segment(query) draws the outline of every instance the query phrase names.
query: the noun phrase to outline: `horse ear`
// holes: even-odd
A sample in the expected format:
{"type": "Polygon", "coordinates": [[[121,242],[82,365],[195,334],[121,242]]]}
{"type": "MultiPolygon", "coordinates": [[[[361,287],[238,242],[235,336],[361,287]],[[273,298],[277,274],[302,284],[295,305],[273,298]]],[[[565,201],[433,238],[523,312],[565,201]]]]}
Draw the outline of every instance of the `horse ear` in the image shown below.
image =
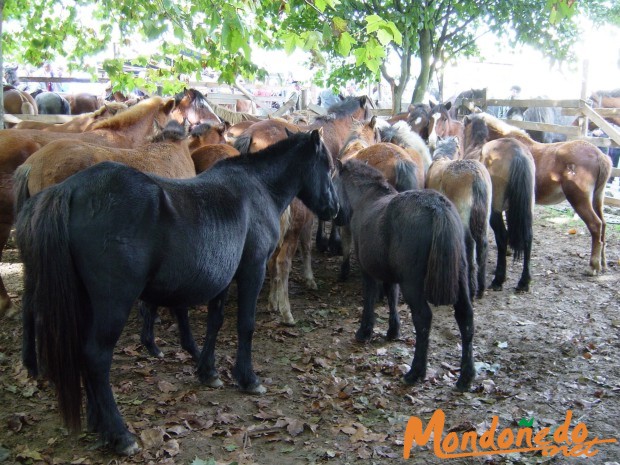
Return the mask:
{"type": "Polygon", "coordinates": [[[436,107],[436,102],[435,104],[432,100],[429,99],[429,105],[431,108],[432,109],[435,105],[436,107]]]}
{"type": "Polygon", "coordinates": [[[170,114],[170,113],[173,109],[175,105],[175,100],[173,99],[168,99],[165,104],[164,104],[162,109],[165,114],[170,114]]]}
{"type": "Polygon", "coordinates": [[[470,115],[465,115],[463,119],[463,124],[466,125],[470,123],[471,121],[470,117],[468,116],[470,115]]]}
{"type": "Polygon", "coordinates": [[[292,136],[294,134],[291,130],[290,131],[288,127],[286,127],[284,128],[287,136],[287,138],[292,136]]]}
{"type": "Polygon", "coordinates": [[[452,102],[448,101],[450,102],[448,102],[444,105],[446,109],[446,110],[450,110],[450,109],[452,106],[452,102]]]}
{"type": "Polygon", "coordinates": [[[370,121],[369,125],[371,129],[374,129],[376,125],[377,121],[377,117],[375,116],[373,116],[370,121]]]}
{"type": "Polygon", "coordinates": [[[311,133],[311,139],[314,144],[318,146],[320,145],[323,132],[323,128],[321,126],[321,128],[313,130],[311,133]]]}
{"type": "Polygon", "coordinates": [[[336,159],[335,162],[335,164],[336,170],[338,174],[342,171],[343,167],[343,163],[340,159],[336,159]]]}
{"type": "Polygon", "coordinates": [[[415,109],[415,105],[411,103],[412,104],[409,104],[407,111],[410,113],[411,112],[415,109]]]}

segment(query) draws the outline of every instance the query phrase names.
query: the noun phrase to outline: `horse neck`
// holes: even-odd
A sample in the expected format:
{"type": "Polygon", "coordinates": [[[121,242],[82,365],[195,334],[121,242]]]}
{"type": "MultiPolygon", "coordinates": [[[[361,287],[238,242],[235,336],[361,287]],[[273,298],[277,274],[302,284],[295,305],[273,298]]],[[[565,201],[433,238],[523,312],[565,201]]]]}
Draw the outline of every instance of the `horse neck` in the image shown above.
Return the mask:
{"type": "Polygon", "coordinates": [[[118,136],[125,139],[130,147],[136,147],[145,143],[145,141],[155,133],[155,118],[159,110],[160,109],[153,109],[153,112],[138,119],[132,124],[125,126],[121,129],[102,128],[101,130],[107,133],[112,133],[113,137],[118,136]]]}
{"type": "Polygon", "coordinates": [[[344,180],[345,189],[352,209],[354,212],[361,211],[361,207],[368,206],[393,193],[388,187],[374,182],[357,182],[344,180]]]}
{"type": "Polygon", "coordinates": [[[347,115],[328,120],[318,120],[307,128],[311,130],[322,128],[323,130],[323,139],[331,154],[333,159],[337,158],[344,145],[344,142],[351,131],[351,128],[353,124],[353,118],[347,115]]]}

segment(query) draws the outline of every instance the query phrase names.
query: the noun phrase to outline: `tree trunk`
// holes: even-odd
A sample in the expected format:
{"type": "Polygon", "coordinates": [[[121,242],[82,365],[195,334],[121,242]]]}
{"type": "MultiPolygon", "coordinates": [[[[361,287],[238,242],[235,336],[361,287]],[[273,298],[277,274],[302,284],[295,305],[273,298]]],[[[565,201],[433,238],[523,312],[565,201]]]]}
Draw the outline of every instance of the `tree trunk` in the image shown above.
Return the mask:
{"type": "Polygon", "coordinates": [[[411,104],[422,103],[425,94],[431,79],[432,73],[432,67],[431,63],[433,55],[432,53],[431,34],[430,30],[425,29],[421,31],[419,38],[420,44],[420,56],[421,68],[420,73],[417,79],[413,95],[412,94],[411,104]]]}

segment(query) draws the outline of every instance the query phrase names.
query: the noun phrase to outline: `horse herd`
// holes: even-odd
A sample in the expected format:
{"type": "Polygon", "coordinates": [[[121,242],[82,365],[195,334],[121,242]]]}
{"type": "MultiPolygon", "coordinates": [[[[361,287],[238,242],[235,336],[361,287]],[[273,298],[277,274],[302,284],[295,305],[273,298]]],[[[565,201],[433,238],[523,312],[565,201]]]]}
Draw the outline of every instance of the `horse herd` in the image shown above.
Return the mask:
{"type": "MultiPolygon", "coordinates": [[[[283,324],[295,324],[288,297],[288,279],[295,250],[301,249],[305,285],[316,289],[310,258],[314,216],[333,223],[328,240],[320,223],[316,236],[318,250],[342,251],[341,279],[348,278],[353,249],[362,273],[363,310],[356,340],[367,341],[373,334],[375,302],[384,294],[389,304],[388,340],[399,337],[400,324],[397,306],[400,296],[409,305],[416,332],[416,346],[411,367],[403,380],[412,384],[425,378],[432,312],[429,304],[454,306],[462,347],[458,390],[469,390],[474,377],[472,299],[484,297],[488,224],[493,229],[499,254],[491,288],[501,289],[506,277],[506,253],[509,245],[524,264],[517,291],[529,290],[534,203],[552,204],[567,199],[590,230],[592,241],[589,274],[605,270],[605,225],[602,208],[604,186],[612,168],[608,158],[592,145],[581,140],[545,145],[486,113],[468,115],[463,121],[454,120],[445,105],[411,107],[408,113],[388,122],[372,116],[373,103],[365,96],[347,98],[306,126],[275,118],[231,128],[210,112],[203,96],[193,88],[170,99],[151,97],[113,116],[100,109],[84,116],[80,125],[1,130],[0,248],[5,246],[12,224],[24,266],[22,361],[32,376],[43,375],[55,385],[62,419],[71,430],[81,429],[83,391],[86,395],[86,420],[89,431],[95,432],[119,454],[137,453],[138,442],[128,430],[114,400],[109,379],[113,350],[137,300],[144,318],[141,340],[152,355],[163,356],[154,341],[153,326],[158,306],[168,306],[178,318],[182,346],[195,358],[199,381],[211,387],[222,386],[215,363],[215,346],[231,281],[237,281],[237,321],[238,347],[233,375],[241,390],[259,394],[266,391],[253,369],[251,355],[257,299],[267,271],[270,275],[269,308],[280,312],[283,324]],[[190,329],[187,307],[208,302],[207,330],[202,349],[197,348],[190,329]]],[[[0,313],[16,312],[0,280],[0,313]]]]}

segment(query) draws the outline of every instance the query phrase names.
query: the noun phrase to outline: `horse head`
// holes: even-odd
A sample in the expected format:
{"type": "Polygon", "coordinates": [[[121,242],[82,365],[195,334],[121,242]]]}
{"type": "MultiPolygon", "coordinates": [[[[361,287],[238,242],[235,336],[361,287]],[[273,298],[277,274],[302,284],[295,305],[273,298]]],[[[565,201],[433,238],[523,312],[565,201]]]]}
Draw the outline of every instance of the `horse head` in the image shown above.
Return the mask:
{"type": "Polygon", "coordinates": [[[335,188],[332,181],[333,167],[332,158],[322,139],[322,129],[318,128],[308,133],[292,133],[287,129],[288,138],[302,138],[303,147],[301,151],[305,152],[302,159],[307,160],[313,160],[308,171],[303,178],[301,190],[297,195],[307,207],[315,213],[322,220],[331,220],[337,215],[340,208],[335,188]]]}

